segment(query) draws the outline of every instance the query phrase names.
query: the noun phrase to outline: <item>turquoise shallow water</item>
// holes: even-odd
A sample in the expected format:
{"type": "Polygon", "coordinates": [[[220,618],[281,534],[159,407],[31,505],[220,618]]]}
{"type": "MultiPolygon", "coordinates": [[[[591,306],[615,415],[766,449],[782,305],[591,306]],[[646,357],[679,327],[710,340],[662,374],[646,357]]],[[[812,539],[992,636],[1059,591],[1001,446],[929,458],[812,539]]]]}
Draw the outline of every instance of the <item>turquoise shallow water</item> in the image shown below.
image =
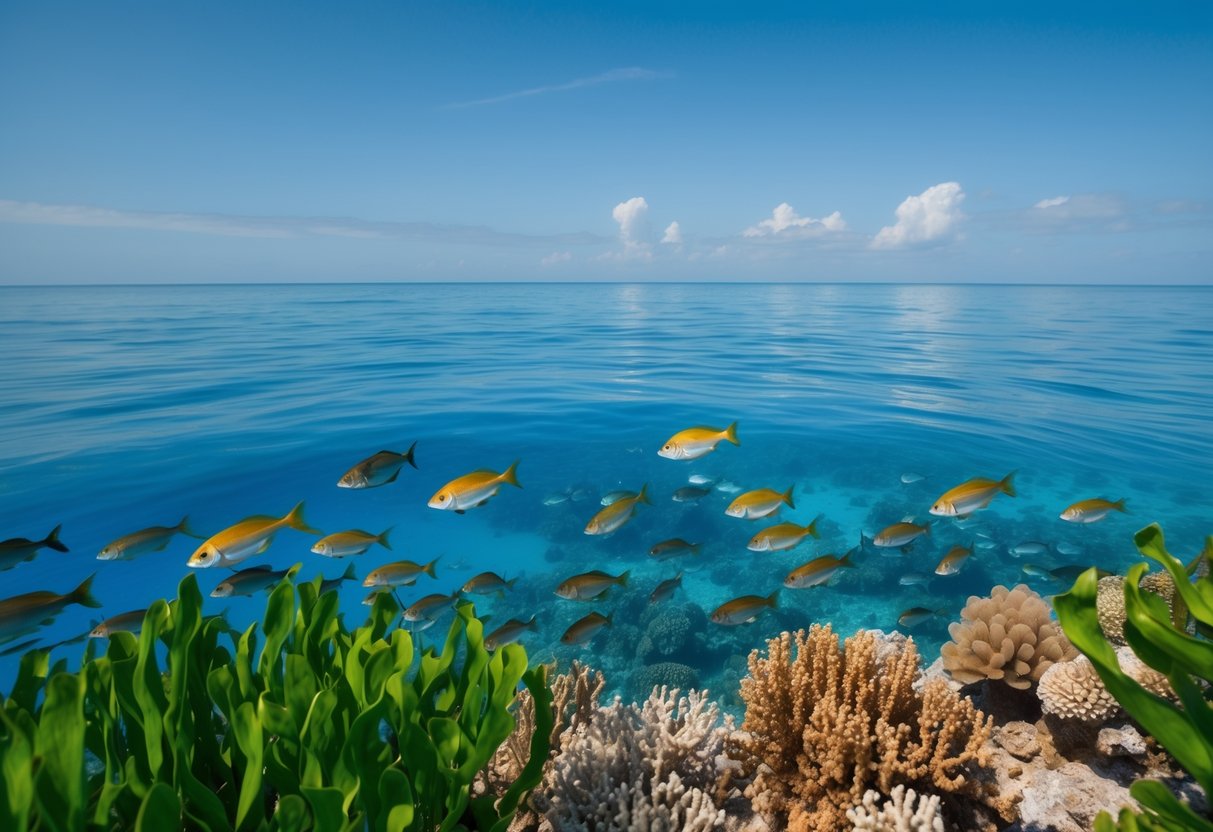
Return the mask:
{"type": "MultiPolygon", "coordinates": [[[[945,612],[910,630],[931,660],[967,595],[1023,579],[1047,595],[1065,586],[1023,573],[1023,565],[1097,564],[1115,571],[1136,560],[1130,534],[1148,521],[1160,521],[1176,554],[1192,555],[1213,527],[1208,476],[1213,444],[1213,290],[1206,288],[769,285],[428,285],[4,288],[0,298],[0,537],[41,537],[60,522],[70,554],[49,551],[0,575],[0,598],[39,589],[66,591],[94,571],[101,611],[71,607],[40,634],[47,643],[80,634],[96,618],[121,613],[173,593],[196,543],[186,538],[134,562],[99,562],[94,555],[116,536],[190,516],[193,527],[210,534],[250,514],[281,514],[306,499],[308,521],[326,531],[394,528],[392,553],[378,547],[353,560],[358,578],[388,560],[440,558],[437,577],[401,594],[405,601],[458,586],[483,568],[521,579],[507,596],[478,598],[478,609],[498,619],[537,614],[541,627],[523,641],[538,659],[586,657],[606,667],[613,687],[627,693],[664,679],[709,685],[729,704],[745,653],[782,629],[830,620],[844,633],[859,627],[895,628],[900,611],[916,605],[945,612]],[[999,497],[965,527],[943,519],[908,552],[862,550],[857,565],[821,588],[781,591],[778,609],[735,629],[708,624],[702,616],[735,595],[772,592],[790,570],[820,553],[842,553],[904,515],[923,519],[938,494],[973,475],[1000,478],[1014,468],[1019,497],[999,497]],[[745,543],[766,522],[737,521],[722,514],[732,496],[716,491],[693,505],[670,500],[693,472],[749,488],[795,486],[796,506],[781,517],[806,522],[820,514],[822,536],[786,553],[751,553],[745,543]],[[463,516],[429,509],[425,502],[444,482],[478,467],[501,470],[517,458],[522,486],[463,516]],[[382,448],[402,451],[415,440],[418,466],[386,487],[355,492],[334,487],[347,467],[382,448]],[[691,463],[661,459],[655,452],[677,429],[736,421],[741,441],[691,463]],[[605,539],[581,534],[603,493],[644,483],[654,497],[623,530],[605,539]],[[589,569],[632,572],[629,585],[592,604],[564,601],[551,592],[561,579],[589,569]],[[1067,504],[1088,497],[1126,498],[1131,512],[1080,528],[1057,519],[1067,504]],[[614,626],[584,648],[559,645],[564,628],[592,609],[616,614],[614,626]],[[903,586],[906,573],[929,573],[951,545],[981,543],[962,574],[903,586]],[[654,543],[674,536],[704,544],[701,556],[658,563],[646,554],[654,543]],[[661,609],[646,604],[653,585],[683,569],[685,587],[661,609]],[[1015,557],[1013,546],[1045,543],[1041,553],[1015,557]],[[544,504],[560,492],[575,498],[544,504]]],[[[312,537],[287,529],[266,553],[241,565],[303,563],[303,576],[340,574],[347,564],[310,554],[312,537]]],[[[257,598],[207,601],[243,626],[263,607],[257,598]]],[[[361,582],[340,590],[347,621],[358,624],[365,613],[361,582]]],[[[196,573],[206,594],[228,573],[213,569],[196,573]]],[[[11,681],[16,658],[0,658],[0,685],[11,681]]],[[[77,643],[55,651],[73,662],[84,649],[77,643]]]]}

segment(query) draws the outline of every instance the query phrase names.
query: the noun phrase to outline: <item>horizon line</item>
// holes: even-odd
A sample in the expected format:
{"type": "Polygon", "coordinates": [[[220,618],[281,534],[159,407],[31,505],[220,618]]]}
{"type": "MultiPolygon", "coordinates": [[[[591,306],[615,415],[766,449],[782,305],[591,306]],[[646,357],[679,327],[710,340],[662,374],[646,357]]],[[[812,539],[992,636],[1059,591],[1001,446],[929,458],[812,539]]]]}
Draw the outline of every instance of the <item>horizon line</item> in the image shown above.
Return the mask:
{"type": "Polygon", "coordinates": [[[718,280],[532,280],[485,280],[380,280],[358,281],[271,281],[167,282],[91,282],[7,283],[0,281],[0,289],[16,288],[75,288],[194,287],[283,286],[368,286],[413,285],[629,285],[809,285],[835,286],[859,285],[880,286],[988,286],[1131,288],[1213,288],[1213,282],[1173,283],[1143,282],[991,281],[900,281],[857,279],[853,280],[749,280],[740,279],[718,280]]]}

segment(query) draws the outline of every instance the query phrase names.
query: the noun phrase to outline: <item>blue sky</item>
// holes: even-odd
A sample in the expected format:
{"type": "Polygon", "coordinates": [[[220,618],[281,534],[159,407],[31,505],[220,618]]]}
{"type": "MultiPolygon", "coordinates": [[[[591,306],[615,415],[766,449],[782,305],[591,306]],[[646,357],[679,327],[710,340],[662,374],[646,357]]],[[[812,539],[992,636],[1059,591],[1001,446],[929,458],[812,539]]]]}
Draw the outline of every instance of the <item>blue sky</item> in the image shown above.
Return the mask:
{"type": "Polygon", "coordinates": [[[1101,282],[1212,282],[1213,256],[1213,3],[1059,4],[879,4],[579,3],[53,3],[0,2],[0,283],[411,280],[797,280],[1101,282]]]}

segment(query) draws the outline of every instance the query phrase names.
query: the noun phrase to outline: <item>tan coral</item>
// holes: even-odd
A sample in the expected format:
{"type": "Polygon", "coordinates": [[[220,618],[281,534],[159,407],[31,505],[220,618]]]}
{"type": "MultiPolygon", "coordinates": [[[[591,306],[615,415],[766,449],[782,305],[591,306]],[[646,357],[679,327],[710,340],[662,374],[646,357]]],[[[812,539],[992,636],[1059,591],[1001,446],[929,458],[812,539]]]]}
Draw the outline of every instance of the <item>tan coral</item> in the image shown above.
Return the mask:
{"type": "Polygon", "coordinates": [[[927,786],[940,792],[963,793],[980,801],[988,797],[984,785],[973,778],[983,767],[979,751],[990,736],[993,724],[966,699],[962,699],[941,680],[928,683],[920,694],[912,688],[920,663],[914,642],[908,639],[904,651],[876,662],[877,640],[872,632],[858,632],[842,645],[829,626],[813,625],[808,632],[785,633],[769,642],[765,659],[755,650],[749,657],[750,675],[742,680],[741,694],[747,705],[742,730],[735,736],[733,752],[754,779],[747,791],[757,812],[786,818],[789,831],[846,828],[846,809],[859,803],[869,786],[888,794],[896,784],[927,786]]]}
{"type": "Polygon", "coordinates": [[[944,668],[953,679],[968,684],[988,679],[1000,680],[1012,688],[1029,689],[1053,663],[1072,659],[1077,653],[1051,615],[1051,608],[1043,598],[1025,585],[1021,584],[1009,590],[1001,585],[995,587],[988,598],[971,596],[961,614],[963,621],[951,623],[948,630],[953,639],[940,649],[944,668]]]}
{"type": "Polygon", "coordinates": [[[861,804],[847,811],[847,816],[853,825],[853,832],[945,832],[943,820],[939,815],[940,798],[936,795],[917,795],[915,790],[899,785],[892,790],[887,800],[881,805],[882,794],[874,790],[867,790],[861,804]]]}
{"type": "MultiPolygon", "coordinates": [[[[1124,576],[1110,575],[1100,579],[1097,585],[1096,607],[1099,624],[1104,636],[1115,645],[1122,646],[1126,644],[1123,630],[1126,617],[1124,590],[1124,576]]],[[[1173,621],[1181,630],[1187,622],[1187,608],[1178,594],[1173,580],[1168,572],[1152,572],[1144,576],[1138,584],[1141,589],[1160,596],[1166,602],[1173,621]]]]}
{"type": "Polygon", "coordinates": [[[1121,670],[1148,691],[1162,698],[1173,700],[1178,698],[1165,674],[1150,667],[1132,652],[1131,648],[1122,647],[1117,649],[1117,656],[1121,670]]]}
{"type": "Polygon", "coordinates": [[[1120,706],[1104,685],[1091,662],[1082,655],[1071,661],[1054,663],[1041,677],[1037,691],[1044,713],[1053,714],[1066,719],[1073,719],[1089,722],[1103,722],[1120,713],[1120,706]]]}

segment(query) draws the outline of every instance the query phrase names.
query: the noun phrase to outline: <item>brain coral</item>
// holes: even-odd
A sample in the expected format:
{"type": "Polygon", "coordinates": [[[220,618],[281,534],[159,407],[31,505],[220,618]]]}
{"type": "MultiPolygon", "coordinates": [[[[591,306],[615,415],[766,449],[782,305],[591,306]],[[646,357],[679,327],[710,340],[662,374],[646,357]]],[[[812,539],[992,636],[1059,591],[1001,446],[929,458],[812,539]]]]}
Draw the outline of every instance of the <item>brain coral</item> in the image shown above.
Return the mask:
{"type": "Polygon", "coordinates": [[[966,684],[988,679],[999,680],[1016,689],[1029,689],[1053,663],[1073,658],[1078,653],[1065,637],[1059,625],[1051,619],[1051,608],[1043,598],[1025,585],[1021,584],[1010,590],[1001,585],[994,587],[989,598],[971,596],[961,614],[962,620],[949,625],[951,641],[942,646],[941,653],[945,670],[955,679],[966,684]]]}
{"type": "Polygon", "coordinates": [[[1044,712],[1068,719],[1076,719],[1089,722],[1102,722],[1120,713],[1120,708],[1114,697],[1109,693],[1089,660],[1082,656],[1070,661],[1053,663],[1040,678],[1037,692],[1044,712]]]}

